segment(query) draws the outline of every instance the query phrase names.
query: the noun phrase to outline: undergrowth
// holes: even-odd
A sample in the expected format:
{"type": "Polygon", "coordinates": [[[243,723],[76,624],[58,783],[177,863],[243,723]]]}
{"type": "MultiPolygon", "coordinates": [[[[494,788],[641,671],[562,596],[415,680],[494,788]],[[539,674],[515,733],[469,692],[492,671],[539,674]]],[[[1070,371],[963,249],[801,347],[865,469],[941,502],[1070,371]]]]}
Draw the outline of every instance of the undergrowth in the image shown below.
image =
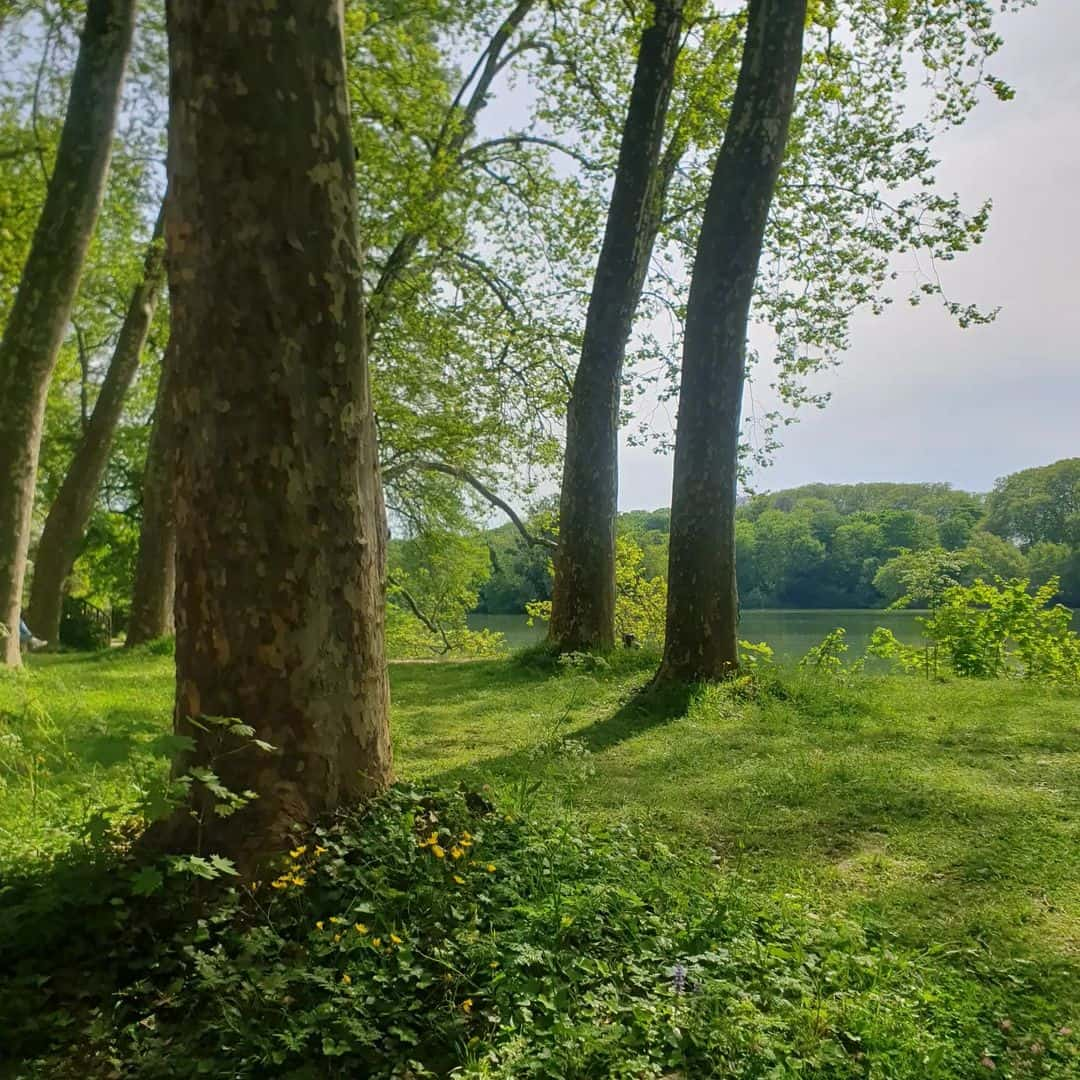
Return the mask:
{"type": "Polygon", "coordinates": [[[286,859],[251,889],[216,889],[137,865],[124,836],[7,881],[0,896],[0,1001],[9,1075],[31,1077],[526,1077],[955,1078],[984,1075],[1057,1078],[1077,1075],[1077,1042],[1070,1029],[1052,1027],[1022,965],[993,962],[986,953],[911,948],[895,940],[886,928],[818,910],[799,892],[755,893],[734,876],[632,828],[517,818],[491,802],[489,793],[398,786],[364,810],[337,817],[302,837],[286,859]],[[1030,1000],[1031,1015],[1006,1010],[1005,1001],[1030,1000]]]}

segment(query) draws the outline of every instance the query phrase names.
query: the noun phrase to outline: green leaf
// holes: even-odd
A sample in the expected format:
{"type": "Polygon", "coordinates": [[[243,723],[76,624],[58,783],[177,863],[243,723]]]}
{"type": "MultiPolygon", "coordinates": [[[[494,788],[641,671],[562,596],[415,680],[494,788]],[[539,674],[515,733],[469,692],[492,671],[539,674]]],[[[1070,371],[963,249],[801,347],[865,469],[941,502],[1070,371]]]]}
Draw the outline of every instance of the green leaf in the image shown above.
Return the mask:
{"type": "Polygon", "coordinates": [[[138,896],[150,895],[158,891],[164,882],[164,876],[160,870],[152,866],[146,866],[141,868],[131,876],[130,881],[132,894],[138,896]]]}

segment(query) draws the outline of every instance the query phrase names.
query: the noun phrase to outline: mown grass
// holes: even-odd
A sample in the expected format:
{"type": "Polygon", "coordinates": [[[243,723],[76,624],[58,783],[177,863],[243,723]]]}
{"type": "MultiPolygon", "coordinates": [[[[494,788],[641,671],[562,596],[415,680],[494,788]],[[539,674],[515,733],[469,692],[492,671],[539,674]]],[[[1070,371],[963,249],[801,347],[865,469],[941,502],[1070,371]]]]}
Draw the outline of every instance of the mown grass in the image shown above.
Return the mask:
{"type": "MultiPolygon", "coordinates": [[[[717,873],[733,875],[763,895],[794,894],[824,917],[840,914],[927,956],[927,964],[969,973],[974,981],[1002,972],[995,993],[1003,1025],[1023,1022],[1072,1037],[1080,1019],[1080,694],[1007,681],[927,682],[919,678],[863,675],[846,680],[794,671],[762,678],[750,693],[715,687],[678,700],[644,693],[653,661],[642,654],[617,655],[609,665],[560,667],[535,654],[520,659],[392,666],[393,724],[397,771],[408,780],[490,786],[500,803],[524,812],[601,823],[627,821],[687,853],[709,849],[717,873]]],[[[155,740],[167,730],[172,691],[172,658],[142,653],[131,655],[33,657],[25,673],[0,678],[0,868],[40,858],[78,840],[81,826],[99,806],[128,807],[167,764],[155,740]]],[[[1065,1057],[1052,1074],[1019,1069],[1006,1075],[1078,1075],[1065,1057]]]]}

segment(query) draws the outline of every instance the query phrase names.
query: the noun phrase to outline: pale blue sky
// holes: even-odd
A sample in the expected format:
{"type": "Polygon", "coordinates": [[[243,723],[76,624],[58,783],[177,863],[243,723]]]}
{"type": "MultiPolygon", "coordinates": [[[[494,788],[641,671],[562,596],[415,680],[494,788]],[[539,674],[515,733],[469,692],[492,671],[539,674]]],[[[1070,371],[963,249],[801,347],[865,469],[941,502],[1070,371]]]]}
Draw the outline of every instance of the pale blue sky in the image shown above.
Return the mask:
{"type": "MultiPolygon", "coordinates": [[[[973,204],[987,195],[995,200],[989,236],[981,247],[943,268],[943,283],[953,299],[1003,308],[994,325],[961,330],[932,302],[916,309],[897,302],[884,316],[856,318],[851,347],[841,367],[814,382],[834,395],[825,411],[807,411],[799,425],[787,429],[773,466],[755,476],[756,488],[776,489],[810,482],[901,481],[948,481],[961,488],[987,491],[998,475],[1080,454],[1080,220],[1075,208],[1080,185],[1080,66],[1076,62],[1076,43],[1080,38],[1079,0],[1041,0],[1038,7],[1000,20],[1006,43],[990,67],[1018,91],[1014,102],[986,102],[938,147],[943,186],[960,191],[973,204]]],[[[620,505],[625,509],[660,507],[670,502],[671,460],[644,449],[622,448],[620,505]]]]}

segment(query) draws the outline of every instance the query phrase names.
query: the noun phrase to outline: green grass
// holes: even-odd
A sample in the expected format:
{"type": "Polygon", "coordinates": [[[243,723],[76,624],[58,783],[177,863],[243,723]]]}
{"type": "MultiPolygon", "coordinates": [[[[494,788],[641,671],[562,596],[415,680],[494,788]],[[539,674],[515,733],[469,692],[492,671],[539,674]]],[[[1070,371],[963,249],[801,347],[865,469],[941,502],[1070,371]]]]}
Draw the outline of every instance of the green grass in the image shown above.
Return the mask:
{"type": "MultiPolygon", "coordinates": [[[[680,852],[709,851],[717,874],[730,874],[763,896],[794,895],[823,917],[848,917],[951,969],[1003,973],[1002,1022],[1021,1015],[1050,1031],[1080,1025],[1080,694],[1006,681],[929,683],[914,677],[859,676],[849,682],[788,671],[746,699],[726,688],[705,689],[688,700],[657,699],[640,693],[650,674],[650,658],[626,653],[599,670],[558,669],[535,654],[530,661],[502,660],[392,666],[393,728],[397,774],[413,782],[489,784],[501,803],[523,811],[602,824],[626,820],[680,852]]],[[[77,841],[81,824],[100,806],[126,807],[167,765],[154,740],[167,731],[172,692],[171,657],[132,655],[32,657],[26,672],[0,679],[0,866],[25,863],[77,841]]],[[[1053,1073],[1026,1072],[1014,1063],[1011,1075],[1080,1075],[1065,1063],[1053,1073]]]]}

